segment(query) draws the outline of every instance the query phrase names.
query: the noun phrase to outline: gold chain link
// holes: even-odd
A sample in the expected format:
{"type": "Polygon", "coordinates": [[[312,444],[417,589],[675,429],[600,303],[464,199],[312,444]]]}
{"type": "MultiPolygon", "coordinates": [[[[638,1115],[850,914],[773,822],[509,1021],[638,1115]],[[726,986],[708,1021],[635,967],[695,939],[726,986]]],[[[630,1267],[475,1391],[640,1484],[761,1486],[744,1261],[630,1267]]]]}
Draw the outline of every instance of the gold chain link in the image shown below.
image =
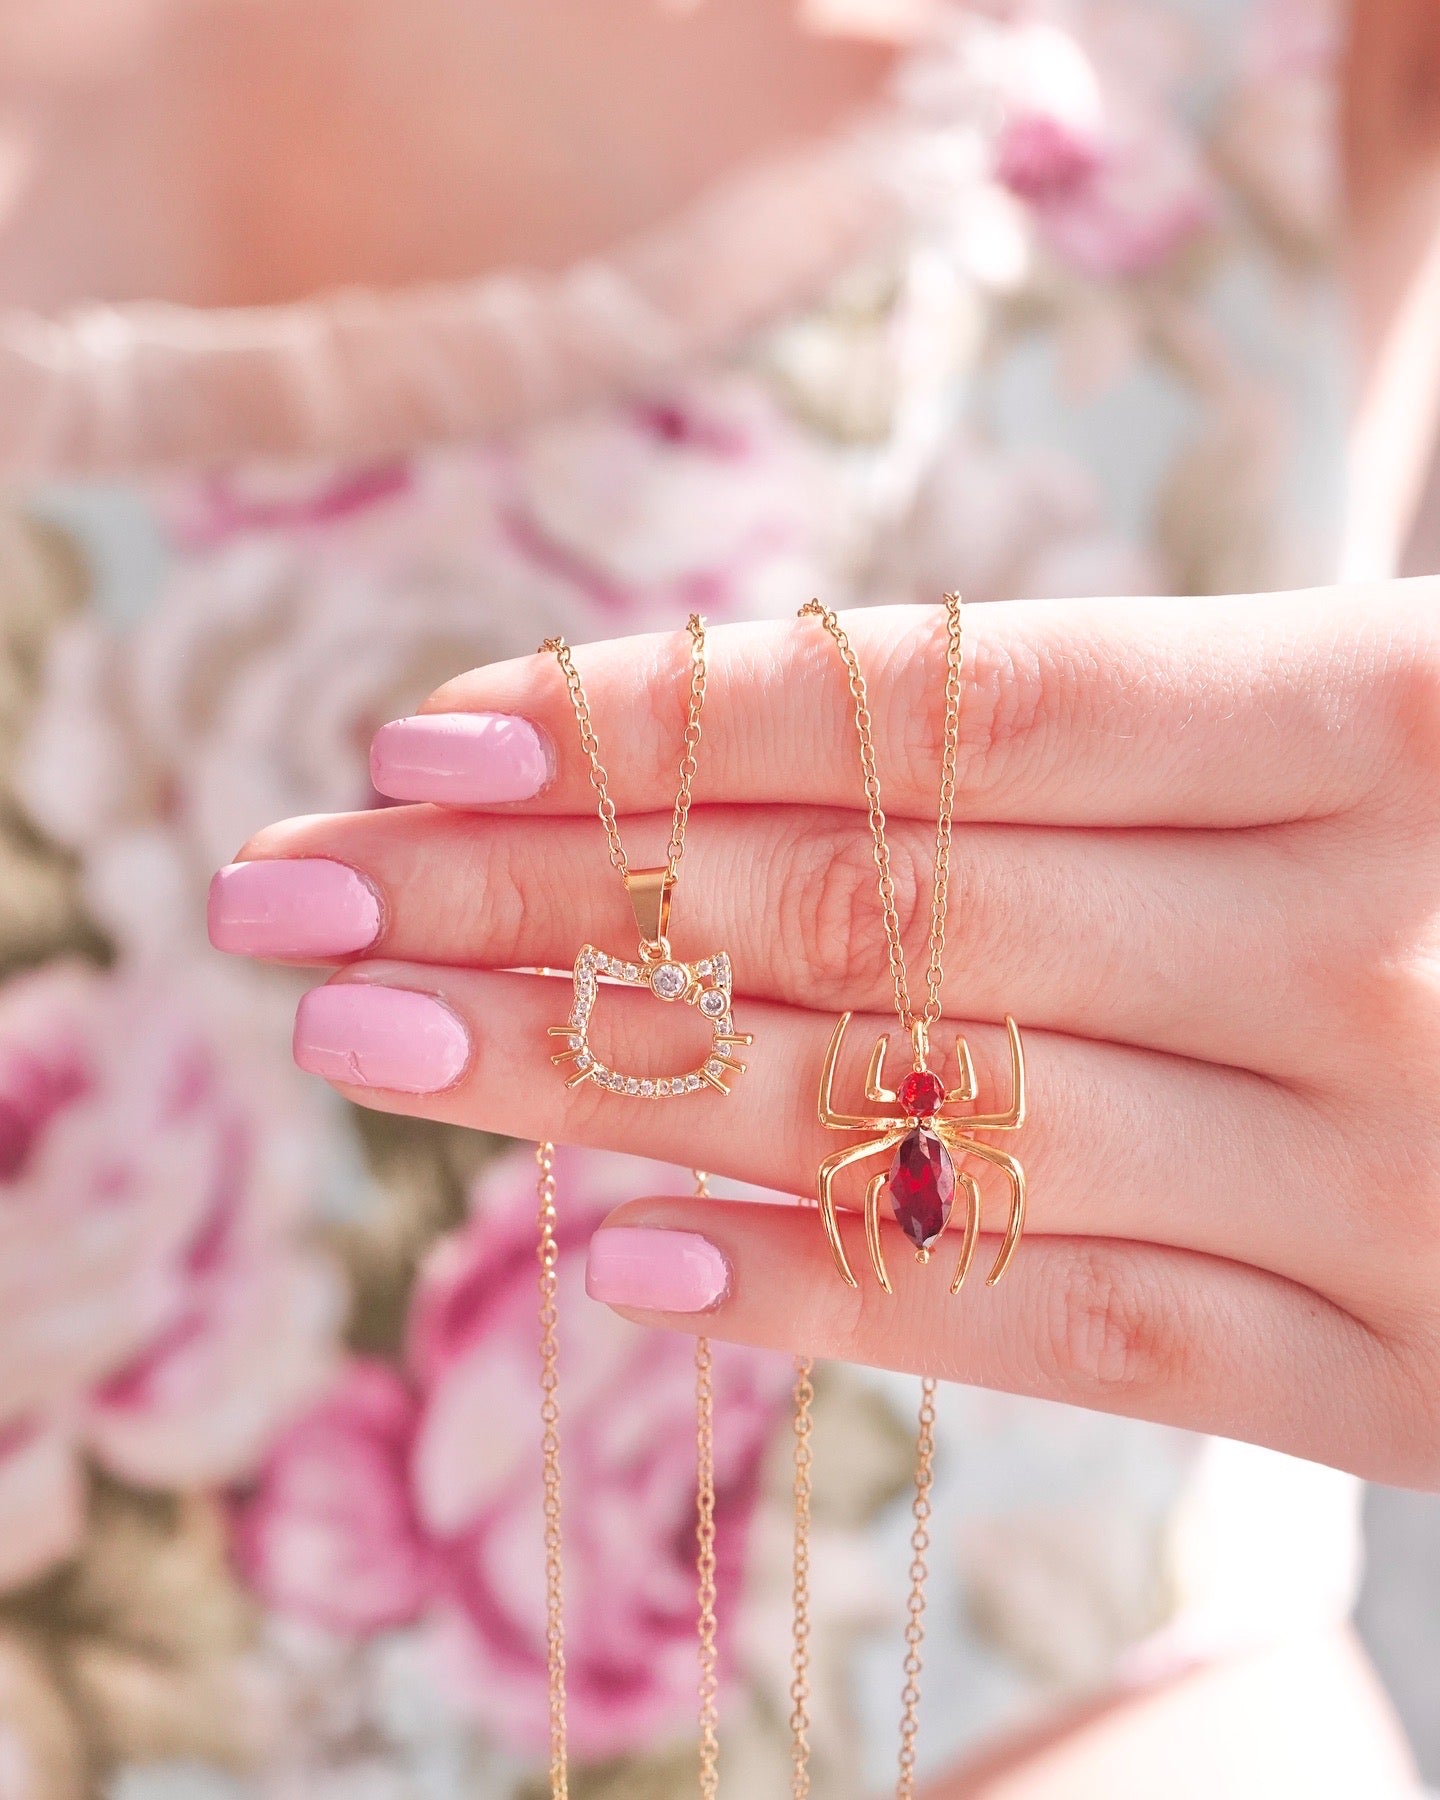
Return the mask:
{"type": "MultiPolygon", "coordinates": [[[[673,882],[682,856],[694,779],[698,769],[697,753],[702,737],[701,717],[706,696],[707,674],[704,621],[699,613],[691,613],[688,622],[691,664],[686,723],[666,866],[668,875],[673,882]]],[[[619,834],[615,808],[609,792],[609,776],[602,760],[588,700],[571,651],[563,636],[547,638],[540,646],[540,653],[553,653],[560,665],[589,767],[589,780],[597,796],[597,812],[607,837],[611,865],[624,879],[629,871],[628,859],[619,834]]]]}
{"type": "MultiPolygon", "coordinates": [[[[943,962],[958,751],[963,653],[962,603],[958,594],[944,595],[947,631],[944,734],[924,1013],[913,1011],[902,941],[875,752],[874,733],[865,680],[850,640],[834,612],[815,599],[800,609],[800,617],[818,617],[836,644],[845,666],[852,699],[877,877],[884,918],[897,1017],[905,1030],[936,1024],[942,1016],[943,962]]],[[[896,1800],[913,1800],[932,1505],[936,1381],[926,1377],[922,1382],[918,1422],[910,1566],[896,1800]]]]}
{"type": "MultiPolygon", "coordinates": [[[[697,1569],[699,1665],[699,1790],[702,1800],[715,1800],[719,1786],[718,1696],[719,1692],[716,1596],[714,1418],[713,1361],[708,1337],[700,1336],[695,1345],[697,1461],[697,1569]]],[[[704,1171],[695,1170],[695,1197],[709,1198],[708,1178],[704,1171]]]]}
{"type": "Polygon", "coordinates": [[[794,1532],[792,1574],[792,1649],[791,1718],[792,1800],[807,1800],[810,1792],[809,1758],[810,1572],[810,1539],[813,1457],[811,1442],[811,1411],[814,1397],[812,1359],[796,1358],[793,1398],[794,1532]]]}
{"type": "MultiPolygon", "coordinates": [[[[552,1800],[568,1800],[560,1481],[557,1327],[557,1267],[554,1148],[549,1142],[538,1145],[543,1497],[552,1800]]],[[[707,1337],[696,1341],[697,1566],[699,1665],[699,1781],[702,1800],[716,1800],[718,1789],[718,1656],[716,1596],[713,1363],[707,1337]]],[[[667,878],[674,881],[682,857],[700,745],[707,680],[705,625],[700,614],[689,616],[690,672],[686,722],[666,865],[667,878]]],[[[562,636],[543,641],[539,651],[556,655],[573,709],[613,867],[625,879],[630,873],[588,700],[572,654],[562,636]]],[[[696,1196],[708,1196],[707,1174],[695,1170],[696,1196]]]]}
{"type": "Polygon", "coordinates": [[[851,641],[833,611],[814,599],[800,609],[800,617],[817,617],[836,644],[845,666],[855,711],[855,722],[897,1012],[902,1028],[909,1031],[919,1018],[928,1026],[938,1022],[942,1014],[941,993],[958,750],[963,644],[962,604],[958,594],[944,595],[947,631],[944,735],[940,796],[937,820],[925,1008],[918,1016],[913,1010],[897,911],[896,896],[876,762],[873,724],[866,683],[851,641]]]}
{"type": "Polygon", "coordinates": [[[896,1800],[913,1800],[920,1691],[932,1501],[936,1380],[928,1377],[922,1381],[917,1434],[917,1455],[912,1514],[910,1585],[905,1636],[906,1645],[896,1800]]]}
{"type": "Polygon", "coordinates": [[[538,1243],[543,1505],[546,1606],[546,1639],[550,1752],[550,1780],[552,1800],[568,1800],[568,1778],[560,1466],[560,1426],[557,1325],[558,1259],[554,1145],[546,1140],[537,1146],[538,1243]]]}
{"type": "Polygon", "coordinates": [[[714,1419],[713,1367],[709,1339],[702,1336],[695,1341],[697,1443],[697,1543],[699,1667],[699,1790],[703,1800],[715,1800],[719,1784],[718,1693],[719,1689],[716,1602],[714,1419]]]}

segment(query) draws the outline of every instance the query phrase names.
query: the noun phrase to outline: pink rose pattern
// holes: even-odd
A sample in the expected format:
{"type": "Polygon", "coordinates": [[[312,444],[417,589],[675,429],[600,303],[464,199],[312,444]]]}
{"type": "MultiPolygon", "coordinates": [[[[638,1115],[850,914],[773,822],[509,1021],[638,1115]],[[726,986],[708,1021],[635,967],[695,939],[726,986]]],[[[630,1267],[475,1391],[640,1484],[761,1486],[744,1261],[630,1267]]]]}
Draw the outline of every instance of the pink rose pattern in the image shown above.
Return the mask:
{"type": "MultiPolygon", "coordinates": [[[[280,1437],[239,1510],[235,1546],[247,1580],[279,1612],[356,1636],[424,1619],[436,1674],[455,1703],[499,1741],[529,1754],[543,1747],[547,1720],[539,1532],[534,1159],[519,1153],[494,1164],[476,1188],[472,1220],[436,1245],[418,1279],[403,1370],[352,1358],[328,1393],[280,1437]]],[[[665,1739],[684,1727],[695,1707],[694,1366],[691,1339],[642,1331],[617,1319],[583,1294],[583,1245],[609,1208],[641,1185],[685,1184],[685,1175],[620,1158],[560,1153],[563,1428],[567,1496],[567,1662],[572,1743],[581,1759],[601,1759],[665,1739]]],[[[763,1454],[784,1417],[791,1376],[786,1359],[724,1346],[715,1352],[719,1611],[729,1649],[763,1454]]]]}
{"type": "Polygon", "coordinates": [[[254,1467],[278,1425],[305,1404],[324,1378],[341,1304],[333,1270],[295,1235],[304,1200],[285,1118],[260,1080],[247,1093],[215,1040],[194,1021],[176,995],[124,977],[58,964],[11,982],[0,994],[0,1518],[0,1587],[23,1583],[75,1550],[83,1525],[83,1466],[89,1460],[136,1486],[166,1489],[226,1482],[254,1467]]]}

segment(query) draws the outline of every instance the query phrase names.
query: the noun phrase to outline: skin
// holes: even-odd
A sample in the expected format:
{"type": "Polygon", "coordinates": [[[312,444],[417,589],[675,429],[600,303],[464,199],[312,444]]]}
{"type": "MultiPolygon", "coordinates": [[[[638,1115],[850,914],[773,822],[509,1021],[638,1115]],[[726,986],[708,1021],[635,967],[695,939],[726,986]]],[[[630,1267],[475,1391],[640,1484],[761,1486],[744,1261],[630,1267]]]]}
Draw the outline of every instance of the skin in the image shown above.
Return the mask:
{"type": "MultiPolygon", "coordinates": [[[[1026,1026],[1032,1121],[1008,1139],[1030,1174],[1029,1231],[1003,1284],[948,1298],[954,1233],[922,1270],[888,1221],[885,1244],[896,1295],[840,1284],[811,1209],[639,1195],[610,1221],[699,1231],[721,1247],[733,1271],[727,1298],[706,1315],[631,1314],[653,1325],[935,1375],[1255,1440],[1388,1481],[1435,1486],[1440,1471],[1440,1115],[1434,1080],[1440,1041],[1440,581],[1187,604],[1138,600],[1006,604],[971,609],[945,1001],[947,1026],[966,1032],[985,1104],[996,1089],[1006,1008],[1026,1026]]],[[[737,1020],[757,1038],[730,1099],[634,1106],[556,1081],[543,1028],[565,1015],[569,986],[507,969],[566,966],[582,939],[628,947],[634,927],[604,849],[558,670],[540,656],[470,672],[432,695],[425,710],[520,712],[550,737],[556,775],[537,801],[477,813],[414,805],[278,824],[246,845],[242,857],[331,856],[359,869],[383,896],[382,937],[330,979],[390,982],[441,996],[468,1025],[475,1050],[456,1086],[428,1098],[342,1088],[361,1105],[665,1157],[803,1195],[835,1138],[814,1121],[815,1079],[836,1011],[856,1007],[847,1090],[858,1106],[868,1042],[888,1024],[889,989],[847,692],[818,627],[784,622],[713,629],[702,770],[673,929],[677,955],[729,947],[737,974],[737,1020]]],[[[1308,1637],[1277,1646],[1265,1667],[1221,1656],[1212,1679],[1188,1677],[1117,1695],[936,1783],[929,1800],[1084,1800],[1155,1793],[1224,1744],[1256,1743],[1286,1768],[1303,1749],[1335,1794],[1417,1792],[1399,1728],[1352,1642],[1308,1637]]],[[[870,679],[905,940],[916,958],[924,926],[941,717],[939,613],[934,609],[874,609],[846,619],[870,679]]],[[[584,647],[579,656],[602,742],[626,746],[611,762],[623,833],[637,867],[664,855],[677,721],[653,699],[674,687],[678,641],[659,636],[584,647]]],[[[604,997],[616,1065],[682,1066],[697,1023],[640,995],[604,997]]],[[[1216,1774],[1215,1790],[1246,1800],[1275,1792],[1271,1762],[1247,1753],[1216,1774]]]]}
{"type": "MultiPolygon", "coordinates": [[[[974,1048],[982,1103],[1000,1091],[1004,1041],[992,1022],[1013,1011],[1026,1031],[1032,1122],[1008,1140],[1030,1175],[1029,1231],[1002,1285],[950,1300],[955,1233],[919,1268],[889,1220],[884,1241],[896,1294],[840,1284],[810,1210],[638,1195],[620,1222],[699,1231],[720,1247],[734,1271],[728,1296],[706,1316],[650,1316],[677,1329],[975,1383],[1256,1441],[1392,1483],[1440,1485],[1440,1108],[1434,1084],[1440,1046],[1440,581],[1180,605],[1141,600],[1021,603],[971,609],[941,1056],[956,1029],[974,1048]]],[[[554,744],[556,777],[539,800],[486,814],[414,806],[285,823],[259,835],[244,856],[331,856],[363,872],[384,897],[382,940],[333,979],[381,982],[438,994],[466,1024],[475,1049],[459,1082],[431,1097],[345,1089],[358,1103],[489,1129],[628,1150],[805,1195],[836,1139],[815,1120],[815,1080],[836,1011],[857,1010],[845,1088],[858,1106],[867,1045],[894,1020],[848,698],[830,645],[811,621],[714,629],[701,777],[674,922],[677,954],[729,948],[736,969],[737,1019],[757,1039],[731,1098],[644,1107],[557,1084],[544,1028],[566,1014],[568,987],[512,969],[567,965],[580,940],[626,946],[634,934],[622,888],[609,870],[559,671],[541,656],[471,672],[433,695],[427,710],[520,712],[554,744]]],[[[925,927],[941,709],[939,612],[911,607],[858,612],[846,621],[870,679],[905,941],[917,961],[925,927]]],[[[588,647],[579,655],[602,744],[626,745],[612,760],[615,799],[634,863],[659,859],[673,790],[676,722],[653,698],[674,688],[677,640],[662,635],[588,647]]],[[[615,1066],[685,1066],[697,1022],[640,994],[605,996],[615,1066]]]]}

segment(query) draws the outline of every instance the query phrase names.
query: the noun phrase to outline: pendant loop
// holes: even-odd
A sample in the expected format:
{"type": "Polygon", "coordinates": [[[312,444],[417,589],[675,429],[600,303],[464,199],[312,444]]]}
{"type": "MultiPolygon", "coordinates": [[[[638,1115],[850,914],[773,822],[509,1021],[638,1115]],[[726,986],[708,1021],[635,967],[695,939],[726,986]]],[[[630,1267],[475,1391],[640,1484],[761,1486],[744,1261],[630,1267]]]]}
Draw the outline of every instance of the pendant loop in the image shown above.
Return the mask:
{"type": "Polygon", "coordinates": [[[662,945],[667,940],[671,901],[676,877],[667,866],[629,870],[624,877],[642,947],[662,945]]]}

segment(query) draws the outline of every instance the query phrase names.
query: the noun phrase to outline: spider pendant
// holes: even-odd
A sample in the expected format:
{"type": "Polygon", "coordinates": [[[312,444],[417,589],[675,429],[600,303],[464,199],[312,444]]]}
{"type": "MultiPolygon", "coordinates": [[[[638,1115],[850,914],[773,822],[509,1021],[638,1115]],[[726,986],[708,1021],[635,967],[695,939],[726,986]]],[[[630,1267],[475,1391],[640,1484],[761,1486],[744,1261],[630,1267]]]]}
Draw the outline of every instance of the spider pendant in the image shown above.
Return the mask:
{"type": "Polygon", "coordinates": [[[950,1291],[957,1294],[972,1260],[980,1227],[981,1197],[977,1178],[955,1165],[972,1156],[1002,1171],[1011,1193],[1007,1230],[986,1285],[996,1284],[1009,1266],[1024,1227],[1025,1177],[1021,1163],[1002,1150],[974,1140],[973,1133],[1017,1130],[1024,1124],[1026,1107],[1024,1059],[1019,1029],[1011,1016],[1005,1018],[1012,1073],[1010,1107],[1002,1112],[944,1117],[944,1108],[973,1103],[978,1090],[966,1039],[956,1040],[960,1083],[949,1090],[927,1066],[928,1036],[923,1021],[913,1025],[914,1066],[895,1091],[882,1085],[888,1034],[876,1039],[866,1077],[866,1098],[874,1104],[900,1107],[899,1113],[857,1115],[836,1111],[831,1098],[841,1047],[852,1016],[848,1011],[837,1022],[823,1064],[817,1111],[825,1129],[872,1134],[865,1141],[836,1151],[818,1169],[818,1199],[827,1239],[839,1273],[850,1286],[857,1286],[839,1231],[834,1194],[835,1177],[849,1165],[892,1152],[890,1170],[872,1175],[867,1187],[864,1210],[866,1240],[873,1269],[885,1292],[892,1292],[881,1243],[878,1197],[888,1184],[896,1220],[916,1248],[917,1261],[924,1263],[948,1222],[956,1183],[965,1195],[965,1224],[960,1256],[950,1291]]]}

